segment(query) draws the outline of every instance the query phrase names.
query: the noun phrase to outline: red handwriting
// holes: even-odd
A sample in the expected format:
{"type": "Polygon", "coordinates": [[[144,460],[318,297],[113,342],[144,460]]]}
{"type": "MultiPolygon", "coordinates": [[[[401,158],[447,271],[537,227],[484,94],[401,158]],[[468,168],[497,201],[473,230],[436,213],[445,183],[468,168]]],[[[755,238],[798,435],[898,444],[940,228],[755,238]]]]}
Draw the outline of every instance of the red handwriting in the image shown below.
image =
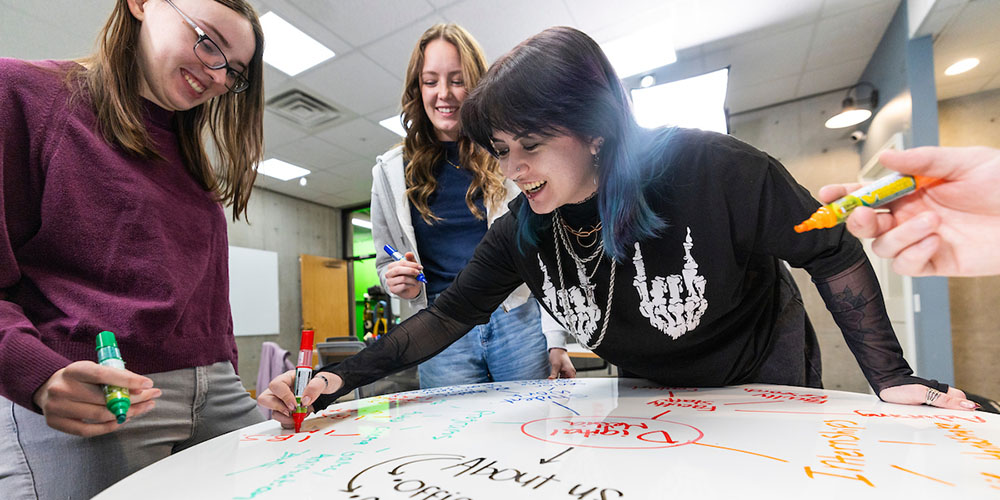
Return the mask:
{"type": "Polygon", "coordinates": [[[776,400],[798,401],[817,404],[825,404],[828,400],[828,395],[811,394],[807,393],[803,394],[787,391],[781,391],[765,389],[747,388],[743,389],[751,395],[767,399],[776,400]]]}
{"type": "Polygon", "coordinates": [[[671,398],[660,399],[647,402],[646,404],[661,407],[667,407],[690,408],[700,411],[715,411],[716,407],[714,403],[709,401],[693,399],[671,398]]]}
{"type": "Polygon", "coordinates": [[[334,428],[320,434],[321,429],[313,429],[315,430],[305,431],[297,433],[277,435],[265,434],[249,434],[241,436],[240,441],[284,442],[288,441],[303,442],[316,435],[339,437],[346,436],[357,436],[360,434],[337,434],[334,428]]]}
{"type": "Polygon", "coordinates": [[[695,427],[677,422],[635,417],[606,417],[580,416],[578,417],[541,419],[528,422],[522,425],[522,432],[531,437],[547,442],[594,448],[625,449],[639,449],[662,448],[692,444],[703,437],[703,433],[695,427]]]}

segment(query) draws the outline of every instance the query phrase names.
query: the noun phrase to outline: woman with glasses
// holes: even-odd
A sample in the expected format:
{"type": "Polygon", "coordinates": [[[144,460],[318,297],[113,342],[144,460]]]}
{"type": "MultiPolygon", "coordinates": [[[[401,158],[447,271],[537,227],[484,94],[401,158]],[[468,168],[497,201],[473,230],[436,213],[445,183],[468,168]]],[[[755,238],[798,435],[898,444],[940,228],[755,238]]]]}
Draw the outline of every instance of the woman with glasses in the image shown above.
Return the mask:
{"type": "MultiPolygon", "coordinates": [[[[464,267],[490,224],[506,211],[506,204],[519,192],[514,184],[505,184],[496,161],[460,134],[459,113],[463,100],[486,70],[486,59],[476,40],[457,24],[438,24],[426,30],[414,48],[405,75],[401,117],[407,131],[403,144],[378,157],[373,170],[372,209],[373,237],[377,250],[388,244],[404,253],[406,258],[398,262],[381,250],[375,263],[383,287],[418,310],[429,306],[464,267]],[[427,282],[417,281],[421,271],[427,282]]],[[[567,358],[563,376],[575,375],[566,355],[564,332],[547,314],[542,314],[526,286],[519,288],[510,294],[501,307],[495,308],[488,323],[475,327],[460,340],[419,366],[421,388],[473,383],[544,378],[550,375],[543,325],[548,327],[554,354],[567,358]]]]}
{"type": "Polygon", "coordinates": [[[245,213],[262,148],[262,31],[255,10],[244,0],[118,0],[99,37],[100,46],[92,56],[78,61],[24,61],[0,58],[0,271],[0,496],[7,498],[88,498],[134,471],[199,442],[261,420],[261,416],[235,373],[236,353],[228,298],[227,221],[223,204],[231,205],[234,219],[245,213]],[[96,365],[95,339],[104,329],[114,333],[127,370],[96,365]],[[131,404],[121,425],[106,407],[101,385],[121,386],[131,391],[131,404]],[[217,153],[214,163],[207,154],[209,136],[217,153]]]}
{"type": "MultiPolygon", "coordinates": [[[[576,29],[557,26],[533,36],[496,61],[462,106],[462,128],[477,144],[498,158],[503,174],[518,184],[523,192],[510,206],[510,212],[491,227],[466,269],[431,307],[400,324],[377,344],[336,365],[322,368],[302,396],[321,409],[343,392],[428,357],[486,319],[488,313],[513,288],[526,282],[541,302],[583,344],[627,373],[670,386],[697,387],[760,383],[822,388],[818,341],[786,263],[807,269],[875,393],[888,402],[970,410],[976,407],[960,390],[915,376],[905,360],[887,315],[877,280],[859,242],[841,228],[798,234],[791,229],[819,206],[775,159],[729,136],[689,129],[645,129],[636,124],[625,89],[596,41],[576,29]]],[[[275,410],[293,403],[290,375],[278,376],[258,402],[275,410]]],[[[284,414],[272,414],[285,425],[291,421],[284,414]]]]}

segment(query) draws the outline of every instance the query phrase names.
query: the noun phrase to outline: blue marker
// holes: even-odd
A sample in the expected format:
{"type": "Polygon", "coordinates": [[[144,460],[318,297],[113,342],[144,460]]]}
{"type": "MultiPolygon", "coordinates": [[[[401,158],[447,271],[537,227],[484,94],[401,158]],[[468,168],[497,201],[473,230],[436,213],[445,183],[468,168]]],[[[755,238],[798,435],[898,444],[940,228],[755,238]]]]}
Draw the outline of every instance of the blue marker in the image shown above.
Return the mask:
{"type": "MultiPolygon", "coordinates": [[[[391,246],[391,245],[387,244],[384,246],[384,250],[396,261],[400,261],[404,260],[404,256],[391,246]]],[[[417,275],[417,280],[427,284],[427,280],[422,272],[417,275]]]]}

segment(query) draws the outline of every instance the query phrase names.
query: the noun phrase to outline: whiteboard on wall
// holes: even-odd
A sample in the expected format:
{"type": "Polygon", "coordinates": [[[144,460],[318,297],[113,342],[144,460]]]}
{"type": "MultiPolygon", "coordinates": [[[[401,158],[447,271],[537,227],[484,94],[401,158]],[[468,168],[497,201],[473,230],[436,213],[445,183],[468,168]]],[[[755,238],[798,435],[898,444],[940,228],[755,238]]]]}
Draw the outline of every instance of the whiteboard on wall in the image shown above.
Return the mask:
{"type": "Polygon", "coordinates": [[[278,261],[276,252],[230,246],[229,251],[230,301],[234,326],[234,334],[239,336],[279,334],[278,261]]]}

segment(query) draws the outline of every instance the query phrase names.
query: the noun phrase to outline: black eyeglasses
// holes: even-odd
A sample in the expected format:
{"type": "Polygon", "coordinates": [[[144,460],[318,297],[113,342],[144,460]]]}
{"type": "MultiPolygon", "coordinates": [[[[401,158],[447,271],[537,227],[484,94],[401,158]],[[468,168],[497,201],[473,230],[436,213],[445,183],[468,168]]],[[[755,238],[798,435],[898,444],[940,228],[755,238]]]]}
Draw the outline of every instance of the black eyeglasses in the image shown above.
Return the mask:
{"type": "Polygon", "coordinates": [[[232,93],[241,93],[249,87],[249,82],[243,73],[230,66],[226,57],[222,51],[214,41],[170,0],[164,0],[176,10],[181,16],[194,30],[198,36],[193,50],[200,61],[207,67],[211,69],[226,69],[226,80],[225,85],[232,93]]]}

